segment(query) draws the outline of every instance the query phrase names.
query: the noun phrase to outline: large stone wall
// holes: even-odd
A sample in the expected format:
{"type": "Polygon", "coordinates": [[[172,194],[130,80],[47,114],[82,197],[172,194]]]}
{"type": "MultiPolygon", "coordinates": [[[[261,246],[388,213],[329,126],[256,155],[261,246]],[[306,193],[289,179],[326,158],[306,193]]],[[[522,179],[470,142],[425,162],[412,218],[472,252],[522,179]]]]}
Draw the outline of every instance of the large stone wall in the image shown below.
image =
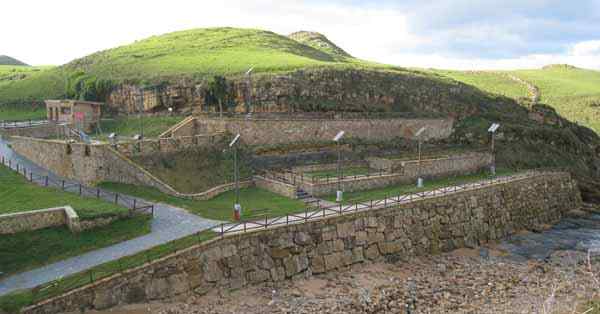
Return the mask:
{"type": "Polygon", "coordinates": [[[222,119],[199,118],[189,123],[195,123],[197,127],[189,129],[202,134],[209,134],[223,132],[227,132],[231,134],[242,134],[242,141],[249,145],[285,144],[312,141],[331,141],[343,129],[346,133],[346,137],[370,140],[381,140],[399,138],[412,138],[421,127],[427,126],[428,130],[424,136],[424,140],[435,139],[444,139],[449,137],[453,130],[454,119],[379,119],[333,120],[308,120],[294,119],[286,120],[280,119],[276,120],[244,119],[222,119]]]}
{"type": "Polygon", "coordinates": [[[456,154],[447,156],[432,158],[425,158],[420,161],[420,166],[418,160],[395,159],[374,157],[368,159],[370,168],[382,170],[389,173],[401,173],[412,178],[418,176],[419,170],[419,165],[421,168],[421,173],[425,176],[431,176],[446,175],[456,173],[467,173],[476,171],[491,164],[493,155],[489,152],[468,152],[470,153],[456,154]]]}
{"type": "MultiPolygon", "coordinates": [[[[229,98],[234,100],[237,105],[235,111],[241,112],[245,110],[247,100],[251,100],[250,111],[255,112],[351,111],[378,110],[408,112],[431,112],[459,116],[464,116],[478,110],[478,101],[483,95],[479,90],[459,82],[433,78],[414,71],[388,71],[341,69],[310,69],[278,74],[257,73],[253,75],[250,93],[245,78],[228,77],[229,86],[228,90],[229,98]]],[[[208,88],[208,80],[191,80],[181,79],[167,85],[144,91],[144,110],[166,110],[169,106],[180,112],[215,110],[206,106],[205,101],[208,88]]],[[[109,106],[121,111],[133,113],[138,111],[140,87],[131,85],[121,85],[113,90],[107,102],[109,106]]]]}
{"type": "Polygon", "coordinates": [[[383,209],[358,212],[316,220],[301,224],[286,225],[270,229],[228,236],[189,248],[148,264],[118,274],[25,309],[23,313],[55,313],[88,309],[104,309],[120,304],[136,303],[167,299],[191,293],[203,294],[213,289],[236,289],[263,282],[275,282],[318,274],[348,267],[354,264],[387,259],[404,259],[410,256],[436,253],[463,247],[474,247],[483,242],[497,240],[520,230],[557,222],[565,212],[581,206],[581,199],[576,184],[567,173],[549,173],[510,182],[410,202],[383,209]]]}
{"type": "Polygon", "coordinates": [[[182,136],[165,138],[151,139],[147,139],[139,141],[127,142],[120,142],[112,146],[116,150],[129,157],[133,156],[148,155],[159,153],[163,153],[176,152],[197,147],[206,147],[218,142],[224,138],[222,133],[213,134],[190,136],[182,136]]]}

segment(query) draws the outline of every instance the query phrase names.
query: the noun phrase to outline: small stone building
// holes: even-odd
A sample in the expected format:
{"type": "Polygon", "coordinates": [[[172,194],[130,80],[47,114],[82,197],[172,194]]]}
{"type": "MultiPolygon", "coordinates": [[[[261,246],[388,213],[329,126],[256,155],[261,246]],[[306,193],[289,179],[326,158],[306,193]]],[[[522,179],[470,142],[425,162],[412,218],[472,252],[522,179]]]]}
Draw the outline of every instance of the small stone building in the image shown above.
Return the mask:
{"type": "Polygon", "coordinates": [[[101,117],[103,103],[97,102],[73,100],[46,100],[47,116],[49,121],[59,122],[71,124],[77,127],[88,131],[93,129],[99,122],[101,117]]]}

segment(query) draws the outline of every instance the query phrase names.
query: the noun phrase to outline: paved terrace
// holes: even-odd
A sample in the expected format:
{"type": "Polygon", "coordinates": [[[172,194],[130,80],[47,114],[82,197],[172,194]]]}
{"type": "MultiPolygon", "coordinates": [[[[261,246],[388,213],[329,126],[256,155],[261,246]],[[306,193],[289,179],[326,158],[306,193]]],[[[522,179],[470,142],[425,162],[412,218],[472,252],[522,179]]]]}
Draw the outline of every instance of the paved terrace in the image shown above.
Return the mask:
{"type": "Polygon", "coordinates": [[[412,203],[420,200],[458,193],[465,191],[479,189],[484,187],[512,182],[551,173],[553,171],[544,171],[530,170],[525,172],[508,176],[502,176],[491,179],[482,180],[475,182],[440,188],[434,190],[396,196],[380,200],[373,200],[366,202],[351,204],[333,204],[322,200],[319,209],[295,214],[290,214],[280,217],[266,218],[259,220],[247,221],[236,223],[223,223],[213,228],[212,230],[222,235],[243,233],[245,232],[276,227],[281,225],[294,224],[298,224],[320,219],[326,217],[350,214],[362,211],[382,209],[402,204],[412,203]]]}
{"type": "MultiPolygon", "coordinates": [[[[18,290],[32,288],[91,268],[95,266],[146,250],[153,247],[211,228],[219,222],[203,218],[189,213],[185,210],[165,204],[154,204],[154,216],[151,226],[151,233],[143,236],[90,252],[29,271],[17,274],[0,280],[0,295],[4,295],[18,290]]],[[[0,155],[26,168],[28,173],[32,171],[41,178],[34,178],[33,182],[40,185],[44,185],[44,180],[40,176],[47,176],[56,181],[66,180],[65,190],[74,193],[79,193],[79,182],[62,178],[24,158],[8,147],[7,142],[0,138],[0,155]]],[[[122,201],[130,201],[134,199],[141,203],[151,203],[141,199],[125,196],[122,201]]],[[[106,197],[106,201],[115,201],[109,193],[102,193],[101,197],[106,197]]]]}

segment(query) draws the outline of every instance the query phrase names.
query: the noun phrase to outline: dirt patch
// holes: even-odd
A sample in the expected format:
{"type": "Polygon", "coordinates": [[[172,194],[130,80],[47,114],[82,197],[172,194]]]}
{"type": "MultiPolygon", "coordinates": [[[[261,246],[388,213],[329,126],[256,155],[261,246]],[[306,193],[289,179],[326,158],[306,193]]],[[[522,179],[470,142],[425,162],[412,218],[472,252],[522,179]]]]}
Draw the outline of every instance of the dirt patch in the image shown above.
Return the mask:
{"type": "Polygon", "coordinates": [[[596,280],[600,267],[594,263],[590,269],[584,258],[564,258],[575,255],[582,257],[581,253],[563,252],[547,262],[532,261],[518,262],[506,257],[506,253],[493,247],[482,249],[463,249],[437,256],[413,258],[406,262],[398,263],[377,263],[358,265],[347,270],[274,284],[270,283],[229,292],[213,292],[203,296],[190,296],[183,302],[144,305],[140,308],[119,309],[106,312],[93,312],[99,314],[121,314],[155,313],[166,314],[244,313],[253,314],[276,313],[338,313],[342,314],[361,313],[407,313],[407,306],[414,313],[569,313],[600,293],[600,287],[596,280]]]}

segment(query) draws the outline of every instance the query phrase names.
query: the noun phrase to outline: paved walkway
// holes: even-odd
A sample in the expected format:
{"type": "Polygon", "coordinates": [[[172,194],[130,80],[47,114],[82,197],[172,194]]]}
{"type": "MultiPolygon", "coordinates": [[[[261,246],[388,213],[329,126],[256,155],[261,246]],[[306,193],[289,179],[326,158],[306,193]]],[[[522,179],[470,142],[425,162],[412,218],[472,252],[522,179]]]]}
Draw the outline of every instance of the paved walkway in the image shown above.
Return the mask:
{"type": "Polygon", "coordinates": [[[335,204],[322,200],[320,204],[320,209],[279,217],[236,223],[228,223],[222,224],[213,228],[214,232],[229,234],[242,233],[248,231],[260,229],[264,229],[281,225],[303,223],[307,221],[316,220],[325,217],[347,214],[362,211],[385,208],[392,205],[408,203],[426,198],[455,193],[467,190],[471,190],[495,184],[499,184],[531,177],[540,174],[534,170],[518,174],[509,176],[505,176],[452,186],[412,194],[400,195],[385,199],[352,204],[335,204]]]}
{"type": "MultiPolygon", "coordinates": [[[[87,253],[26,272],[14,275],[0,280],[0,295],[4,295],[17,290],[31,288],[76,273],[89,269],[93,267],[125,256],[134,254],[158,245],[208,229],[219,223],[219,222],[202,218],[189,213],[182,209],[165,204],[155,204],[154,217],[151,226],[151,233],[140,237],[87,253]]],[[[0,154],[18,162],[36,173],[50,176],[56,179],[63,179],[38,166],[18,155],[8,147],[6,142],[0,138],[0,154]]],[[[66,181],[73,182],[71,179],[66,181]]]]}

